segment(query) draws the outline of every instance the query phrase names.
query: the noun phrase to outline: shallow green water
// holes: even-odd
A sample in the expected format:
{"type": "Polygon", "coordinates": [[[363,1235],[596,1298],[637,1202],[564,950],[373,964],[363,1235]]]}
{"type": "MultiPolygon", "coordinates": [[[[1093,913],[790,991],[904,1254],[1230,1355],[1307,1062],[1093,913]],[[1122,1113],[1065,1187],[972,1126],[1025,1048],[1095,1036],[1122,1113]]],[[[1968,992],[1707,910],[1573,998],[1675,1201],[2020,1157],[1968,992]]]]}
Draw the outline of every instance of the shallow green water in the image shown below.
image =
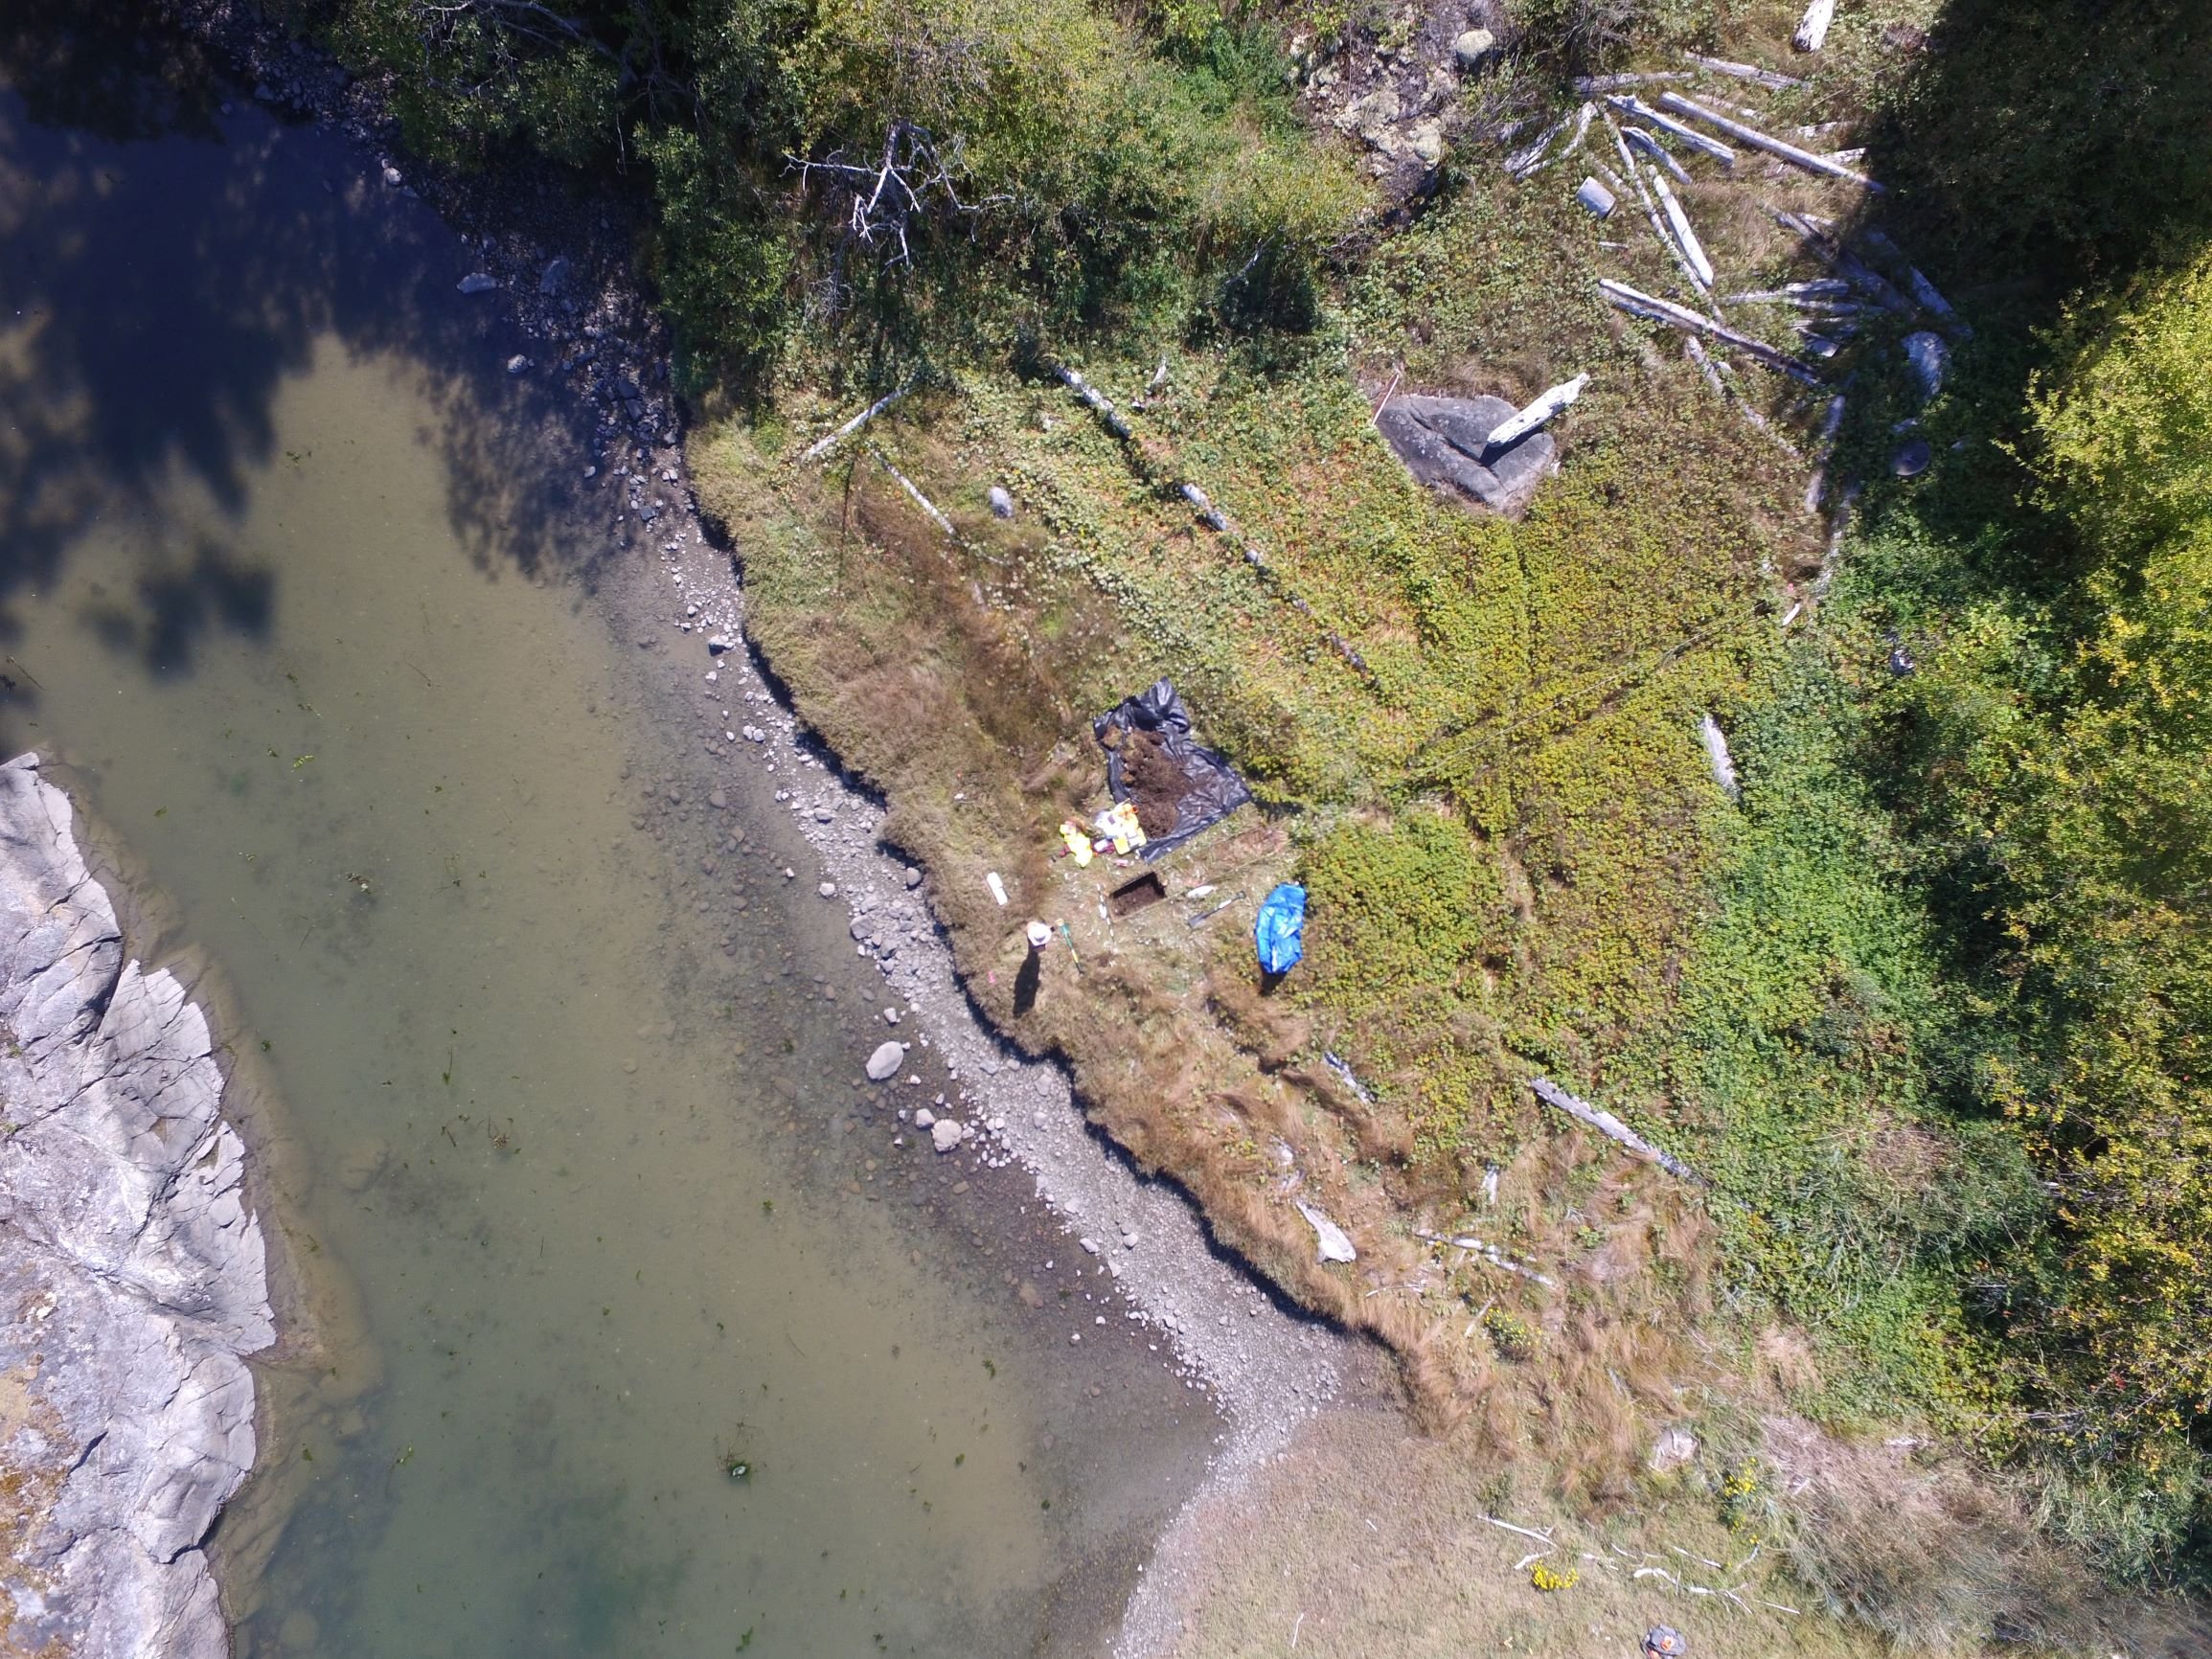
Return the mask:
{"type": "Polygon", "coordinates": [[[1077,1363],[1021,1322],[1002,1271],[1020,1250],[846,1189],[881,1142],[855,1081],[868,986],[830,907],[797,903],[779,871],[800,849],[754,790],[711,812],[695,761],[661,745],[649,654],[615,637],[589,587],[614,583],[562,483],[581,469],[532,387],[506,381],[498,325],[449,293],[467,257],[427,214],[380,190],[337,140],[208,111],[207,136],[120,141],[34,120],[0,93],[0,740],[43,751],[173,906],[178,933],[218,964],[309,1180],[291,1243],[356,1285],[366,1335],[273,1426],[297,1504],[263,1574],[240,1586],[245,1651],[367,1656],[1083,1651],[1096,1646],[1147,1530],[1183,1490],[1207,1426],[1196,1419],[1100,1415],[1077,1363]]]}

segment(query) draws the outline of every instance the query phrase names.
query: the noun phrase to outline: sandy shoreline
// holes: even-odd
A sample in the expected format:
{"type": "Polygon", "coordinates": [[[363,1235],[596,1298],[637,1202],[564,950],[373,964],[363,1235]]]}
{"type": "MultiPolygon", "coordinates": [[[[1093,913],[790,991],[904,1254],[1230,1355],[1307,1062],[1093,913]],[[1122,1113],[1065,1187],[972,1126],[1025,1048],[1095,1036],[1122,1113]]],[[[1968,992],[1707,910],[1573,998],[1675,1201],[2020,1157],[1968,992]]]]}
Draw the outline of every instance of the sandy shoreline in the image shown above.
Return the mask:
{"type": "MultiPolygon", "coordinates": [[[[1173,1556],[1177,1535],[1288,1441],[1298,1425],[1349,1387],[1358,1346],[1326,1326],[1287,1312],[1238,1264],[1214,1248],[1192,1203],[1167,1183],[1144,1179],[1088,1124],[1059,1064],[1023,1057],[980,1020],[953,970],[951,953],[902,854],[879,839],[886,808],[842,777],[742,646],[716,652],[708,643],[741,640],[744,596],[729,555],[710,543],[680,484],[654,476],[672,498],[653,527],[659,549],[644,580],[634,561],[603,593],[633,626],[651,617],[672,660],[654,664],[674,718],[696,725],[715,767],[736,786],[748,770],[768,784],[816,857],[813,868],[791,866],[791,882],[844,917],[857,952],[878,967],[884,992],[878,1006],[851,1015],[850,1058],[855,1076],[883,1041],[908,1044],[905,1065],[881,1087],[908,1114],[921,1107],[963,1126],[953,1160],[1024,1173],[1064,1235],[1068,1253],[1112,1288],[1114,1318],[1136,1324],[1174,1356],[1186,1387],[1207,1394],[1230,1426],[1204,1480],[1153,1557],[1173,1556]]],[[[1130,1659],[1163,1652],[1181,1625],[1169,1574],[1146,1573],[1129,1603],[1113,1651],[1130,1659]]],[[[1100,1313],[1066,1315],[1071,1342],[1100,1313]]]]}

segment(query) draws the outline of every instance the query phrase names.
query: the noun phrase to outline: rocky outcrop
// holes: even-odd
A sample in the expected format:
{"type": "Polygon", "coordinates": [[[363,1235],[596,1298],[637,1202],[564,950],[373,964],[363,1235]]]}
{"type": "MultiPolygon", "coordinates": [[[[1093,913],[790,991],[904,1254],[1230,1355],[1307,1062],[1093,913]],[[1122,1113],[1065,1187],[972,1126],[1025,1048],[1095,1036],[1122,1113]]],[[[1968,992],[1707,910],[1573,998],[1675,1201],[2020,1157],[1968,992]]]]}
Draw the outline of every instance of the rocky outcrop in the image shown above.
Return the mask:
{"type": "Polygon", "coordinates": [[[127,961],[112,902],[89,871],[73,832],[70,803],[28,755],[0,766],[0,1512],[10,1557],[0,1568],[7,1651],[63,1652],[80,1659],[221,1659],[230,1643],[201,1543],[255,1460],[254,1380],[242,1359],[274,1342],[262,1226],[246,1199],[244,1146],[218,1114],[224,1083],[206,1018],[172,974],[127,961]]]}
{"type": "Polygon", "coordinates": [[[1514,405],[1493,396],[1466,398],[1407,395],[1395,398],[1384,406],[1377,420],[1378,428],[1418,480],[1434,488],[1448,487],[1471,495],[1494,511],[1514,516],[1523,511],[1544,478],[1557,470],[1557,443],[1548,432],[1535,431],[1500,446],[1488,443],[1488,435],[1517,413],[1514,405]]]}

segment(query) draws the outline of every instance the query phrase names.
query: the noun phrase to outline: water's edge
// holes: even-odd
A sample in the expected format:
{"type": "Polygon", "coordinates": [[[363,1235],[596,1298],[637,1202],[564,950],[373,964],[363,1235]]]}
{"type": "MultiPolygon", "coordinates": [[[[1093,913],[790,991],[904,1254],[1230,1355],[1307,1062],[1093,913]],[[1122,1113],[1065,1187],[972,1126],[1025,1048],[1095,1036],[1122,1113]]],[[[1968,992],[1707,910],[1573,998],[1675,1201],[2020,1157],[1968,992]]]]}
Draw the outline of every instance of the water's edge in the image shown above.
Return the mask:
{"type": "MultiPolygon", "coordinates": [[[[1075,1261],[1079,1237],[1104,1247],[1090,1264],[1129,1307],[1113,1319],[1178,1355],[1184,1382],[1224,1413],[1229,1433],[1213,1467],[1215,1485],[1248,1468],[1341,1387],[1348,1346],[1334,1333],[1288,1316],[1210,1244],[1200,1220],[1179,1193],[1140,1178],[1087,1127],[1059,1066],[1021,1060],[975,1017],[922,896],[908,888],[902,861],[879,842],[883,807],[852,788],[744,649],[710,654],[709,638],[741,638],[743,602],[730,553],[704,534],[684,484],[662,331],[649,327],[628,339],[593,335],[604,381],[632,394],[596,399],[616,421],[627,484],[601,478],[626,556],[595,566],[582,586],[618,638],[652,649],[637,660],[662,726],[678,748],[694,740],[684,791],[694,804],[716,788],[748,799],[751,819],[788,812],[817,861],[793,873],[802,892],[830,883],[825,908],[845,912],[903,1017],[896,1032],[869,1021],[850,1033],[854,1073],[883,1037],[907,1038],[927,1083],[911,1093],[912,1105],[939,1097],[970,1132],[943,1167],[956,1163],[1013,1230],[1021,1200],[1045,1199],[1075,1261]]],[[[355,146],[376,156],[367,123],[379,116],[368,88],[341,88],[274,37],[240,40],[244,21],[213,5],[201,26],[269,105],[352,125],[355,146]]],[[[1131,1654],[1155,1652],[1174,1637],[1172,1599],[1149,1592],[1142,1563],[1161,1543],[1156,1529],[1122,1524],[1068,1611],[1131,1654]]],[[[566,238],[574,226],[485,241],[473,267],[492,274],[501,292],[487,297],[557,354],[577,345],[542,272],[556,252],[597,265],[566,238]]],[[[233,1618],[251,1613],[256,1595],[254,1540],[281,1528],[295,1466],[269,1459],[223,1525],[217,1562],[233,1618]]],[[[1057,1338],[1089,1354],[1106,1320],[1086,1306],[1057,1338]]],[[[436,180],[412,180],[456,223],[436,180]]],[[[376,157],[385,186],[400,194],[399,173],[376,157]]],[[[263,1412],[263,1434],[286,1418],[282,1402],[263,1412]]],[[[1083,1455],[1110,1464],[1115,1447],[1104,1443],[1083,1455]]]]}
{"type": "Polygon", "coordinates": [[[11,1633],[37,1651],[53,1643],[82,1659],[147,1653],[221,1659],[231,1643],[203,1542],[256,1460],[256,1382],[245,1359],[277,1344],[262,1221],[247,1193],[248,1149],[222,1111],[226,1080],[207,1016],[175,973],[129,958],[110,893],[89,871],[69,799],[28,754],[0,766],[0,1102],[7,1129],[0,1154],[0,1276],[14,1315],[0,1330],[0,1414],[10,1447],[9,1519],[23,1544],[11,1633]]]}

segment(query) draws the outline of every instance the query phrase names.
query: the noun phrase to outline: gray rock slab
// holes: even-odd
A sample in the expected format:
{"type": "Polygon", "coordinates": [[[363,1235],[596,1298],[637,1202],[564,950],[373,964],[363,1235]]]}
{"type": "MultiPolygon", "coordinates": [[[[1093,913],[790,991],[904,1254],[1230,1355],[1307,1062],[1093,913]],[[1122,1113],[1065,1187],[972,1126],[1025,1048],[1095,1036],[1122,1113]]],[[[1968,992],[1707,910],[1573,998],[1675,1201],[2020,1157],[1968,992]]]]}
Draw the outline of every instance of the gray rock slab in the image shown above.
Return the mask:
{"type": "Polygon", "coordinates": [[[1523,511],[1542,481],[1557,469],[1557,444],[1549,433],[1541,430],[1494,451],[1487,444],[1487,434],[1517,412],[1512,404],[1492,396],[1462,399],[1411,394],[1393,398],[1378,417],[1378,429],[1418,480],[1433,488],[1448,488],[1475,498],[1494,511],[1512,515],[1523,511]]]}
{"type": "Polygon", "coordinates": [[[245,1193],[246,1148],[219,1113],[224,1082],[206,1018],[173,975],[127,960],[112,904],[80,855],[67,797],[40,777],[34,755],[0,765],[0,1463],[39,1499],[4,1579],[8,1646],[23,1650],[62,1649],[81,1659],[219,1659],[231,1646],[201,1543],[255,1461],[254,1383],[242,1358],[274,1343],[262,1232],[245,1193]]]}

